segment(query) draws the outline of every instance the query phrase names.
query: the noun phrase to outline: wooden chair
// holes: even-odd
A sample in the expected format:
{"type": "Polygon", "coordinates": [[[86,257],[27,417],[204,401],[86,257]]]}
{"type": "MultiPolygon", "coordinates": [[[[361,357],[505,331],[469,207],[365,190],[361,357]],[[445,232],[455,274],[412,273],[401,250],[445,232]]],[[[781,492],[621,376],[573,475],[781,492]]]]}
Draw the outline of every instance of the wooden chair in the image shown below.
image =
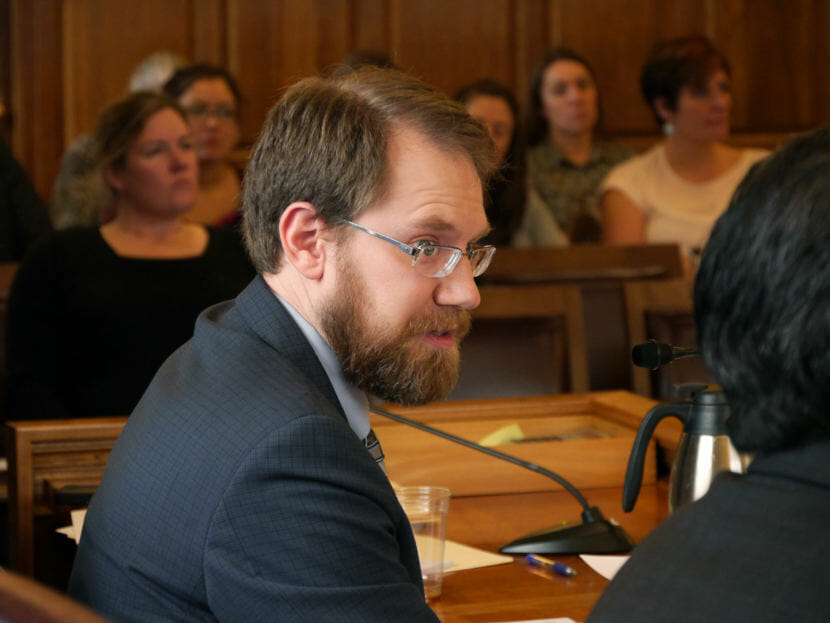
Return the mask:
{"type": "Polygon", "coordinates": [[[29,578],[7,571],[1,571],[0,576],[0,621],[10,623],[104,623],[106,620],[76,601],[29,578]]]}
{"type": "MultiPolygon", "coordinates": [[[[623,286],[629,347],[653,339],[674,345],[692,347],[696,346],[696,337],[693,313],[693,283],[686,279],[650,280],[626,282],[623,286]]],[[[675,384],[687,382],[712,383],[712,379],[706,371],[700,358],[692,357],[678,360],[654,372],[631,365],[632,387],[635,393],[663,400],[675,398],[672,388],[675,384]]]]}
{"type": "Polygon", "coordinates": [[[472,312],[473,321],[472,330],[461,346],[461,362],[459,382],[450,396],[450,400],[519,396],[588,391],[588,373],[582,300],[579,287],[573,286],[545,285],[515,285],[511,286],[484,286],[480,287],[481,305],[472,312]]]}
{"type": "Polygon", "coordinates": [[[585,319],[586,340],[591,389],[609,389],[630,388],[629,351],[624,319],[625,313],[622,284],[633,280],[654,279],[674,279],[683,276],[683,263],[677,245],[671,244],[625,246],[595,245],[580,245],[563,248],[499,248],[482,280],[483,284],[548,284],[577,285],[581,287],[585,319]]]}
{"type": "Polygon", "coordinates": [[[68,485],[99,485],[110,452],[126,421],[126,417],[6,422],[5,427],[6,445],[8,456],[8,500],[10,561],[12,568],[25,575],[33,576],[35,571],[35,516],[54,513],[55,492],[68,485]]]}

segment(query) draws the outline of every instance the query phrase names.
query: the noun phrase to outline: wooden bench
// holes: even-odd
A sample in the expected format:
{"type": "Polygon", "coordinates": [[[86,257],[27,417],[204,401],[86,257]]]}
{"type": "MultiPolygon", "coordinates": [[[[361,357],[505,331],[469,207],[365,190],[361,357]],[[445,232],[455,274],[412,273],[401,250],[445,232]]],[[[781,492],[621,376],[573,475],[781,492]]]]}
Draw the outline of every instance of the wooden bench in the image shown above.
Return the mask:
{"type": "Polygon", "coordinates": [[[54,492],[70,485],[96,485],[100,482],[110,452],[126,421],[126,417],[6,422],[5,429],[8,469],[8,505],[10,561],[12,568],[25,575],[33,576],[35,567],[34,517],[38,514],[51,514],[54,509],[54,492]]]}

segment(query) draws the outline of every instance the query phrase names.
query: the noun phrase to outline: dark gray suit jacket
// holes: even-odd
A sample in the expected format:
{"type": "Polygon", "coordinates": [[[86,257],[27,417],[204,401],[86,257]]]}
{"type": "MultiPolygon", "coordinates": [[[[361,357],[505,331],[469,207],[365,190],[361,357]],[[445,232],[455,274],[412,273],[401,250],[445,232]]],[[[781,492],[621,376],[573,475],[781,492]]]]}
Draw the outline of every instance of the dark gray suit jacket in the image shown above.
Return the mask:
{"type": "Polygon", "coordinates": [[[702,500],[679,509],[637,546],[631,557],[608,586],[589,617],[588,623],[648,622],[653,623],[747,622],[757,623],[787,621],[824,623],[830,620],[830,465],[830,439],[821,439],[803,446],[754,459],[745,476],[722,473],[702,500]]]}
{"type": "Polygon", "coordinates": [[[157,374],[131,417],[111,454],[104,477],[90,505],[68,592],[116,621],[376,621],[438,621],[425,603],[416,549],[409,524],[388,481],[348,425],[332,387],[309,343],[259,276],[235,300],[209,308],[198,318],[193,339],[171,356],[157,374]]]}

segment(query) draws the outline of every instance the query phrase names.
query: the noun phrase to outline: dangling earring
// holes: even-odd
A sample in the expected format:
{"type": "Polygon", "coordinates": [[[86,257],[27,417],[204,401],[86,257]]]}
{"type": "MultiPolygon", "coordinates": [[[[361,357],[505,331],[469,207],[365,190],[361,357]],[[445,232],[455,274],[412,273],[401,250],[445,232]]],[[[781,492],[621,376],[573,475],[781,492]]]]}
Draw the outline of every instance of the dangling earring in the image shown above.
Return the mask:
{"type": "Polygon", "coordinates": [[[675,128],[672,122],[668,121],[664,121],[662,125],[662,130],[665,136],[670,136],[674,134],[675,128]]]}

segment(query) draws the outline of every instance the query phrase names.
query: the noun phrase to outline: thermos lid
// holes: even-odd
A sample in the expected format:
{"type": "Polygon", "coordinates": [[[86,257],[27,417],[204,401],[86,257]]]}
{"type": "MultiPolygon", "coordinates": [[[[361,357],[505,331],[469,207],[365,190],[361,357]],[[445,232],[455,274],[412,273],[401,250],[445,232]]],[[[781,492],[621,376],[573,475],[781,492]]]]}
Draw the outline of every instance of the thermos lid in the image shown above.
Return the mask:
{"type": "Polygon", "coordinates": [[[716,385],[703,386],[703,389],[692,394],[692,407],[684,424],[684,430],[689,433],[703,435],[728,435],[726,422],[731,413],[730,406],[721,387],[716,385]]]}

